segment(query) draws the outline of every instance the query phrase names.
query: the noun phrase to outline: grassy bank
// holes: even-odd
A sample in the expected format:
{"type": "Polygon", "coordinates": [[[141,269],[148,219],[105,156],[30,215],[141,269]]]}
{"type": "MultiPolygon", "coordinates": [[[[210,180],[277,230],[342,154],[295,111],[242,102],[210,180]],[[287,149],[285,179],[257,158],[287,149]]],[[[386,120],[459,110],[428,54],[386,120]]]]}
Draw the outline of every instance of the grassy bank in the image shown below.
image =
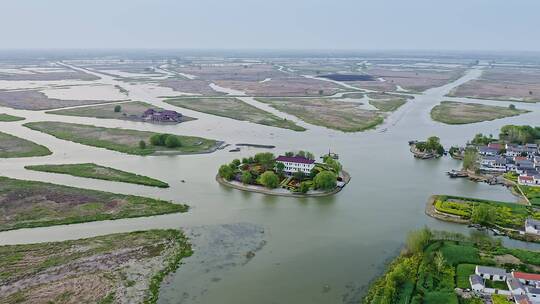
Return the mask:
{"type": "Polygon", "coordinates": [[[523,230],[525,219],[530,217],[540,219],[540,213],[535,211],[532,207],[513,203],[452,196],[439,195],[435,197],[434,206],[437,211],[446,214],[454,215],[486,226],[495,226],[512,229],[519,229],[523,230]]]}
{"type": "Polygon", "coordinates": [[[9,122],[20,121],[26,119],[23,117],[13,116],[8,114],[2,113],[0,113],[0,122],[9,122]]]}
{"type": "Polygon", "coordinates": [[[116,194],[107,192],[71,187],[48,183],[15,179],[0,176],[0,231],[23,228],[28,228],[96,221],[148,216],[181,212],[188,211],[188,206],[150,198],[130,195],[116,194]]]}
{"type": "Polygon", "coordinates": [[[371,129],[384,122],[384,116],[380,112],[367,110],[359,108],[357,104],[326,98],[258,98],[259,101],[267,103],[279,111],[293,115],[311,124],[325,127],[346,132],[357,132],[371,129]]]}
{"type": "Polygon", "coordinates": [[[44,146],[35,143],[6,133],[0,132],[0,158],[8,158],[27,157],[44,156],[52,154],[50,150],[44,146]]]}
{"type": "Polygon", "coordinates": [[[167,183],[148,177],[108,167],[101,166],[91,163],[84,163],[80,164],[45,165],[39,165],[25,166],[25,169],[44,172],[65,174],[82,177],[107,180],[144,185],[165,188],[170,187],[167,183]]]}
{"type": "Polygon", "coordinates": [[[153,132],[116,128],[108,128],[89,125],[55,122],[45,121],[47,122],[35,122],[23,124],[28,128],[52,135],[57,138],[95,147],[103,148],[125,153],[139,155],[164,154],[189,154],[213,152],[219,143],[213,140],[197,137],[176,135],[181,145],[172,149],[165,146],[157,146],[150,144],[150,137],[157,134],[153,132]],[[141,141],[145,141],[145,147],[140,146],[141,141]]]}
{"type": "Polygon", "coordinates": [[[280,118],[270,113],[248,104],[236,98],[177,98],[164,101],[172,105],[185,108],[196,111],[243,121],[247,121],[259,124],[298,131],[305,131],[305,128],[297,125],[293,122],[285,119],[280,118]]]}
{"type": "Polygon", "coordinates": [[[383,275],[373,282],[362,303],[369,304],[396,303],[405,304],[417,304],[456,303],[479,304],[483,302],[476,298],[468,299],[459,298],[453,289],[458,288],[470,288],[469,276],[474,273],[476,265],[501,267],[509,271],[513,269],[518,271],[535,272],[540,262],[538,253],[521,249],[512,249],[503,247],[499,241],[491,239],[488,235],[474,233],[468,237],[456,233],[431,231],[425,229],[409,234],[404,250],[388,267],[383,275]]]}
{"type": "Polygon", "coordinates": [[[431,116],[433,120],[449,124],[466,124],[493,120],[508,117],[515,116],[529,112],[530,111],[513,108],[472,103],[467,103],[447,101],[443,101],[431,110],[431,116]]]}
{"type": "Polygon", "coordinates": [[[0,246],[0,284],[5,289],[0,296],[1,303],[113,303],[123,302],[136,303],[156,303],[160,284],[165,276],[178,268],[182,258],[192,254],[191,247],[184,235],[179,230],[151,230],[135,232],[115,234],[83,239],[59,242],[21,245],[0,246]]]}

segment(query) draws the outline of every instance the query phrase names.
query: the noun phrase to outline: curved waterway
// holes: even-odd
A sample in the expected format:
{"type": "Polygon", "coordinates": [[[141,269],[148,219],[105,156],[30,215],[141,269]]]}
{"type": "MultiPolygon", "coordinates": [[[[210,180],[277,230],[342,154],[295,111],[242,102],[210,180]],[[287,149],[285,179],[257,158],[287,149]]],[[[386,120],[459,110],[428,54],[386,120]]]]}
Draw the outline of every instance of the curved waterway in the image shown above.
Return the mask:
{"type": "MultiPolygon", "coordinates": [[[[366,285],[383,270],[385,263],[399,252],[407,231],[424,226],[467,233],[468,227],[439,221],[424,215],[425,202],[430,195],[439,193],[511,201],[517,200],[506,188],[445,177],[445,172],[459,166],[459,162],[448,157],[436,160],[416,160],[409,152],[408,141],[438,135],[445,146],[464,143],[477,133],[496,134],[501,126],[509,123],[538,124],[540,113],[536,104],[522,105],[533,112],[521,116],[470,125],[451,126],[433,122],[428,115],[431,107],[439,103],[452,88],[480,75],[481,69],[471,69],[461,78],[450,84],[426,91],[391,115],[384,124],[375,130],[359,133],[344,133],[305,124],[309,131],[297,132],[228,119],[181,109],[184,114],[199,119],[177,125],[156,125],[136,122],[61,116],[41,112],[0,108],[0,112],[27,117],[23,122],[0,123],[0,130],[46,145],[55,153],[49,157],[0,160],[0,174],[9,177],[44,181],[101,190],[147,196],[187,203],[192,207],[189,213],[11,231],[0,233],[0,244],[13,244],[65,240],[111,233],[156,228],[187,228],[195,246],[195,254],[162,284],[159,303],[357,303],[366,285]],[[21,126],[26,121],[52,120],[201,136],[222,140],[232,144],[243,142],[276,145],[275,153],[303,149],[320,155],[331,150],[340,154],[340,161],[353,178],[348,186],[335,196],[315,198],[295,198],[268,196],[240,191],[219,185],[214,179],[218,165],[265,150],[244,147],[238,154],[221,150],[211,154],[175,156],[134,156],[59,140],[21,126]],[[29,171],[22,167],[34,163],[95,162],[167,181],[172,187],[162,189],[29,171]],[[249,231],[264,231],[262,243],[258,234],[251,242],[245,241],[256,254],[246,262],[238,262],[239,250],[229,251],[230,247],[250,237],[249,231]],[[215,225],[225,225],[227,233],[221,242],[215,225]],[[215,262],[211,268],[207,263],[207,254],[215,262]],[[238,223],[247,223],[249,228],[244,231],[238,223]]],[[[165,108],[176,109],[157,98],[159,89],[153,90],[147,85],[124,83],[104,75],[98,83],[119,84],[129,91],[129,98],[148,102],[165,108]]],[[[509,245],[526,247],[535,245],[506,240],[509,245]]],[[[256,106],[261,104],[247,96],[241,98],[256,106]]],[[[451,98],[465,103],[470,100],[451,98]]]]}

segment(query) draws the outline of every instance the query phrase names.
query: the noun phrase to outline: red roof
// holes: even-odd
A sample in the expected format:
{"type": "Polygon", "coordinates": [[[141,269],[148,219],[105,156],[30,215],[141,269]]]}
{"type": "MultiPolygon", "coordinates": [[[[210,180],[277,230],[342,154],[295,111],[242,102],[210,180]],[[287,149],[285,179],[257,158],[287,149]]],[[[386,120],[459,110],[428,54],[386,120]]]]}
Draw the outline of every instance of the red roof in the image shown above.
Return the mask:
{"type": "Polygon", "coordinates": [[[302,157],[296,156],[292,157],[284,156],[278,156],[280,157],[276,158],[276,161],[285,162],[301,163],[308,164],[313,164],[315,161],[311,159],[309,159],[302,157]]]}
{"type": "Polygon", "coordinates": [[[531,181],[535,179],[531,176],[519,176],[519,179],[522,180],[527,180],[531,181]]]}
{"type": "Polygon", "coordinates": [[[515,161],[528,160],[528,158],[526,157],[518,156],[514,158],[515,161]]]}
{"type": "Polygon", "coordinates": [[[526,280],[540,281],[540,274],[534,274],[519,272],[512,272],[514,278],[526,280]]]}
{"type": "Polygon", "coordinates": [[[489,143],[488,146],[490,148],[496,149],[500,150],[502,147],[503,146],[499,143],[489,143]]]}

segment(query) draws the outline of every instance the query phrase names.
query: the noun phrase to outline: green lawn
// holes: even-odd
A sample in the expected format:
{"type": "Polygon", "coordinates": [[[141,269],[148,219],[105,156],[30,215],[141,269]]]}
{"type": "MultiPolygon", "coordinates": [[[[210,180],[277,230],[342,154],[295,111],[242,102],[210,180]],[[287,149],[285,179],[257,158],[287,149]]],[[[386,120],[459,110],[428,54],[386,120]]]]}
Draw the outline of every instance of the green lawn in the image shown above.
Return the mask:
{"type": "Polygon", "coordinates": [[[458,304],[458,299],[456,295],[453,291],[448,291],[450,292],[429,292],[425,295],[424,299],[423,304],[458,304]]]}
{"type": "Polygon", "coordinates": [[[95,221],[147,216],[181,212],[186,212],[189,206],[161,200],[138,196],[119,194],[34,181],[23,180],[0,177],[0,231],[23,228],[28,228],[95,221]]]}
{"type": "Polygon", "coordinates": [[[9,122],[20,121],[25,119],[24,117],[20,117],[7,114],[3,113],[0,113],[0,122],[9,122]]]}
{"type": "Polygon", "coordinates": [[[475,273],[475,270],[476,264],[458,264],[456,270],[456,284],[458,288],[467,289],[465,288],[470,288],[469,276],[475,273]]]}
{"type": "Polygon", "coordinates": [[[23,124],[28,128],[49,134],[60,139],[67,140],[82,144],[136,155],[189,154],[205,153],[212,152],[218,147],[218,141],[197,137],[176,135],[182,145],[175,148],[168,148],[164,146],[155,146],[150,144],[150,137],[158,133],[153,132],[116,128],[112,128],[98,127],[90,125],[45,121],[47,122],[35,122],[23,124]],[[139,146],[140,141],[144,141],[146,145],[145,149],[139,146]]]}
{"type": "Polygon", "coordinates": [[[41,171],[45,172],[65,174],[82,177],[107,180],[144,185],[165,188],[170,186],[167,183],[148,177],[108,167],[101,166],[91,163],[84,163],[80,164],[72,164],[50,165],[40,165],[26,166],[25,168],[29,170],[41,171]]]}
{"type": "Polygon", "coordinates": [[[486,105],[482,104],[457,102],[447,101],[443,101],[431,110],[431,116],[433,120],[449,124],[466,124],[492,120],[528,113],[530,111],[506,107],[486,105]]]}
{"type": "Polygon", "coordinates": [[[273,114],[260,109],[244,102],[236,98],[177,98],[164,101],[172,105],[185,108],[196,111],[243,121],[247,121],[259,124],[298,131],[305,131],[306,129],[286,119],[283,119],[273,114]]]}
{"type": "Polygon", "coordinates": [[[8,158],[29,157],[44,156],[52,154],[50,150],[44,146],[35,143],[12,135],[6,133],[0,132],[0,158],[8,158]]]}

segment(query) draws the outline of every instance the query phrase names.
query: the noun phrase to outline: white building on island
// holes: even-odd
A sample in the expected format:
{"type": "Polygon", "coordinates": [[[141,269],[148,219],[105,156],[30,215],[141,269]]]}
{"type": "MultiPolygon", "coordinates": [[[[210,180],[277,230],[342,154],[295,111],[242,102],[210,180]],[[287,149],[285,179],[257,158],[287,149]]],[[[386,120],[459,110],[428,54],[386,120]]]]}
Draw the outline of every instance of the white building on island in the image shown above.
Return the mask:
{"type": "Polygon", "coordinates": [[[285,173],[290,174],[300,171],[308,175],[315,166],[315,161],[304,157],[294,156],[288,157],[290,156],[278,156],[275,161],[279,163],[283,163],[285,167],[284,170],[285,173]]]}

